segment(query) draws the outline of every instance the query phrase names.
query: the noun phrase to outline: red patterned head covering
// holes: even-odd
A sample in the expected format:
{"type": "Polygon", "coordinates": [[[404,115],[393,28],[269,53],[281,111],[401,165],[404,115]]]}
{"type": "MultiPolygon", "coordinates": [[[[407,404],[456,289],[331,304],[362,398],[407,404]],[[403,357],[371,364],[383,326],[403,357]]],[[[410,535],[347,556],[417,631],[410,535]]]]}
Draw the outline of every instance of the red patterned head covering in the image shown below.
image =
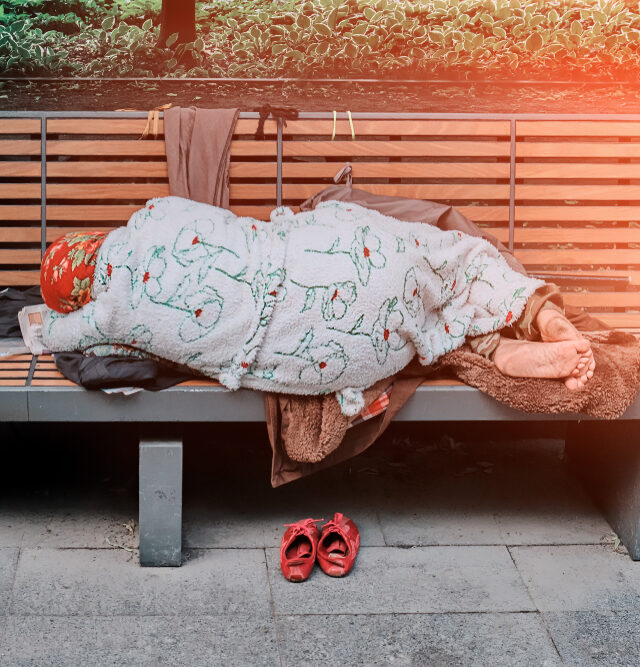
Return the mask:
{"type": "Polygon", "coordinates": [[[46,305],[57,312],[66,313],[79,309],[91,299],[91,290],[98,251],[108,232],[90,231],[69,233],[55,241],[46,251],[41,266],[41,292],[46,305]]]}

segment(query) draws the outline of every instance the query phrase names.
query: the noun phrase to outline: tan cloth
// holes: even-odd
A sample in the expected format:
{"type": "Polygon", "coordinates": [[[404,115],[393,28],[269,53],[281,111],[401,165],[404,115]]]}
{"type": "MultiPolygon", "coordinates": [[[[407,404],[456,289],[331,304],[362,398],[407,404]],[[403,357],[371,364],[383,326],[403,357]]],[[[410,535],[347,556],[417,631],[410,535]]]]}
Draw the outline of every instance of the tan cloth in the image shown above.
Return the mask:
{"type": "Polygon", "coordinates": [[[465,347],[447,354],[438,362],[438,368],[451,372],[466,384],[477,388],[510,407],[529,413],[562,414],[584,414],[603,419],[614,419],[620,417],[633,402],[640,387],[640,346],[634,336],[616,330],[598,333],[584,333],[585,337],[592,341],[592,346],[598,370],[582,391],[570,391],[558,380],[531,378],[515,378],[503,375],[492,362],[472,352],[465,347]]]}
{"type": "Polygon", "coordinates": [[[231,140],[239,112],[235,109],[202,109],[173,107],[164,112],[164,123],[170,194],[225,208],[229,207],[229,172],[231,140]]]}

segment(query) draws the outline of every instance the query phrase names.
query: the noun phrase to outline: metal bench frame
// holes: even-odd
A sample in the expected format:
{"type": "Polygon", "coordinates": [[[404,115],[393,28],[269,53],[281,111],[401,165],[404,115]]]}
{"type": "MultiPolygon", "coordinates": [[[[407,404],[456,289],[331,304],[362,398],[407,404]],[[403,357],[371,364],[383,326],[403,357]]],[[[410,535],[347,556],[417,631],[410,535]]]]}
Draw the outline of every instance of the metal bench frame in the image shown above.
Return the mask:
{"type": "MultiPolygon", "coordinates": [[[[193,422],[262,422],[265,418],[262,394],[242,389],[232,393],[217,385],[178,386],[159,393],[143,392],[127,397],[87,391],[79,387],[48,387],[31,385],[38,359],[33,357],[24,387],[0,386],[0,420],[11,422],[141,422],[139,481],[140,559],[141,565],[176,566],[182,563],[181,525],[182,521],[182,424],[193,422]],[[175,428],[160,434],[154,426],[158,424],[174,424],[175,428]]],[[[640,448],[628,434],[637,434],[636,423],[640,418],[639,399],[616,424],[595,423],[578,415],[530,415],[508,408],[473,388],[458,384],[432,384],[424,384],[398,415],[398,421],[539,421],[572,422],[566,448],[572,462],[593,491],[611,523],[634,560],[640,560],[640,448]],[[606,434],[620,433],[606,448],[599,446],[604,427],[606,434]]],[[[516,143],[515,125],[517,120],[611,120],[640,121],[640,115],[548,114],[404,114],[356,113],[353,119],[406,120],[509,120],[511,124],[509,230],[509,246],[513,250],[515,221],[516,143]]],[[[147,114],[138,112],[35,112],[0,112],[0,118],[40,118],[41,125],[41,253],[46,250],[47,120],[53,118],[145,118],[147,114]]],[[[277,120],[277,169],[276,198],[279,205],[282,201],[283,121],[277,120]]],[[[328,119],[331,113],[302,113],[300,119],[328,119]]],[[[257,118],[257,114],[243,113],[241,118],[257,118]]]]}

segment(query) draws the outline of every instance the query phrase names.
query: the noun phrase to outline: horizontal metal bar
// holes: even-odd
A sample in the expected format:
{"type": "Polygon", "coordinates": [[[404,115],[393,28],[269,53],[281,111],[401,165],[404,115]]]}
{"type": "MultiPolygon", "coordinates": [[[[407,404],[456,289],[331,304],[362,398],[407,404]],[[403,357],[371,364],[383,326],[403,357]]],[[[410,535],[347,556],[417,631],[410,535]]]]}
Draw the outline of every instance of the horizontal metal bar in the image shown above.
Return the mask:
{"type": "Polygon", "coordinates": [[[517,86],[540,85],[578,86],[596,86],[617,85],[621,86],[640,85],[640,81],[636,80],[595,81],[527,80],[473,80],[445,79],[359,78],[355,79],[333,78],[260,77],[251,78],[245,77],[112,77],[63,77],[22,76],[18,77],[0,77],[0,81],[19,82],[23,81],[54,82],[90,82],[94,83],[107,82],[159,82],[174,82],[179,84],[192,82],[207,83],[245,83],[249,84],[262,83],[303,83],[326,84],[377,84],[448,85],[465,86],[478,85],[517,86]]]}
{"type": "MultiPolygon", "coordinates": [[[[534,113],[493,114],[489,113],[396,113],[352,112],[353,120],[506,120],[579,120],[610,121],[614,120],[627,121],[640,121],[640,114],[556,114],[534,113]]],[[[147,118],[147,111],[126,112],[104,111],[44,111],[0,111],[0,118],[147,118]]],[[[299,112],[298,119],[317,120],[333,119],[332,112],[299,112]]],[[[240,119],[257,119],[260,115],[256,112],[240,112],[240,119]]]]}

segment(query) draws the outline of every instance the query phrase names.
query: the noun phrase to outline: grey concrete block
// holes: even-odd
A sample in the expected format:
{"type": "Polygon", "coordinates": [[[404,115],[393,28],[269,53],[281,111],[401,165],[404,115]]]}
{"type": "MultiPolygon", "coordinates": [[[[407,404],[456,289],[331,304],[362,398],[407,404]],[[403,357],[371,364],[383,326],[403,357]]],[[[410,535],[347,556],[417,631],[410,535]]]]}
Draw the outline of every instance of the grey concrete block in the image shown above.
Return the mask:
{"type": "Polygon", "coordinates": [[[640,618],[636,610],[631,611],[585,612],[554,612],[545,614],[546,624],[565,663],[577,667],[585,665],[601,665],[609,667],[635,667],[640,664],[640,618]]]}
{"type": "Polygon", "coordinates": [[[538,665],[552,666],[562,664],[538,614],[523,614],[349,615],[284,616],[277,619],[281,655],[285,666],[322,665],[326,667],[372,666],[477,665],[507,666],[512,667],[538,665]]]}
{"type": "Polygon", "coordinates": [[[0,615],[6,613],[10,603],[18,559],[19,550],[14,548],[0,548],[0,615]]]}
{"type": "Polygon", "coordinates": [[[129,665],[152,666],[165,665],[192,667],[209,667],[219,665],[244,667],[248,665],[270,666],[279,664],[273,620],[266,617],[261,619],[235,615],[220,616],[124,617],[6,617],[4,640],[0,646],[0,664],[15,667],[76,667],[83,664],[98,667],[129,665]]]}
{"type": "Polygon", "coordinates": [[[617,553],[610,547],[598,546],[533,546],[529,547],[515,547],[511,549],[517,566],[538,608],[542,611],[601,610],[618,610],[637,609],[640,604],[640,567],[623,554],[617,553]]]}
{"type": "Polygon", "coordinates": [[[306,583],[294,584],[286,580],[281,573],[278,549],[268,549],[269,573],[276,613],[281,614],[412,613],[460,611],[464,612],[495,611],[524,611],[535,610],[505,547],[477,547],[424,547],[407,549],[366,547],[360,549],[354,569],[347,577],[338,579],[327,576],[317,566],[306,583]]]}
{"type": "Polygon", "coordinates": [[[270,611],[269,593],[263,550],[214,550],[188,553],[186,562],[181,569],[141,569],[136,562],[136,555],[119,549],[91,550],[22,549],[15,578],[12,613],[19,615],[103,615],[222,614],[244,613],[252,615],[268,615],[270,611]]]}

